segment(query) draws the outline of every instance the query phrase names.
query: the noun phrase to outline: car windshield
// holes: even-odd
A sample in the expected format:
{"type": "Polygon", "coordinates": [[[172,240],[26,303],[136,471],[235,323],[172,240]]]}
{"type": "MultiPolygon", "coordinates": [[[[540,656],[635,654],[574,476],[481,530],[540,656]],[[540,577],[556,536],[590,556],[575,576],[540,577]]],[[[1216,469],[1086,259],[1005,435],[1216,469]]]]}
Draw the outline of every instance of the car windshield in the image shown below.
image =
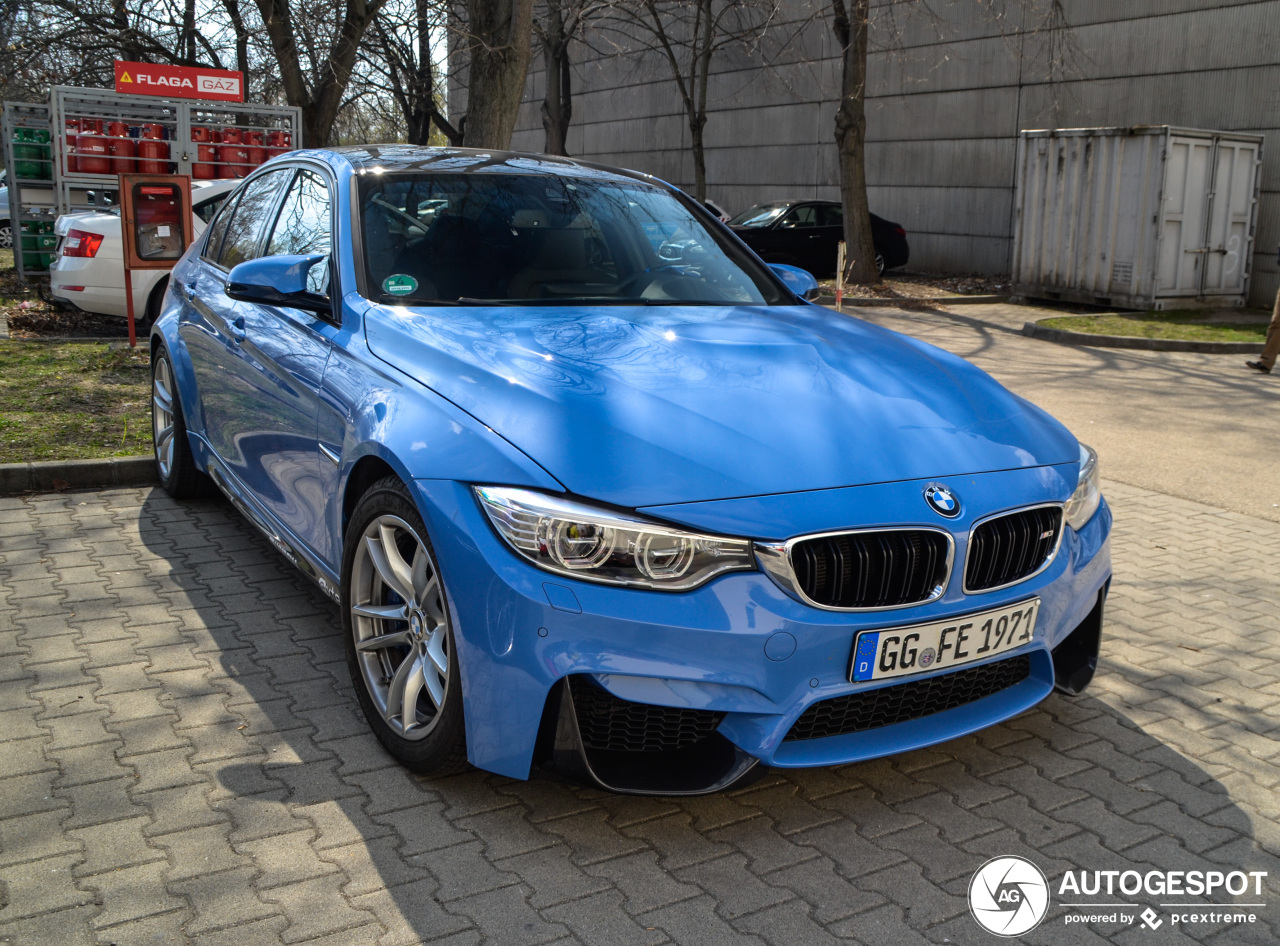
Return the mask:
{"type": "Polygon", "coordinates": [[[732,218],[728,222],[730,226],[751,227],[766,227],[776,220],[790,205],[786,203],[770,203],[756,205],[732,218]]]}
{"type": "Polygon", "coordinates": [[[750,254],[664,189],[639,182],[526,174],[405,172],[361,176],[359,190],[363,250],[370,297],[387,304],[429,305],[592,304],[670,305],[787,305],[795,300],[750,254]]]}

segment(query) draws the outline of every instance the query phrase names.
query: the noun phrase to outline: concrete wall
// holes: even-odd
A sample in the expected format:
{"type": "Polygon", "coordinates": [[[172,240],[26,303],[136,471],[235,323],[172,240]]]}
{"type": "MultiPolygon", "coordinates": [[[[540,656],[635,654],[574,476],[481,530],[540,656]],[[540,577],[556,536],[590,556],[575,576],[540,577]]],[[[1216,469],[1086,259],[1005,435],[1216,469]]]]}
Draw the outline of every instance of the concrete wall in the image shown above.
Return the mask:
{"type": "MultiPolygon", "coordinates": [[[[1043,29],[1048,0],[1010,0],[998,20],[985,3],[933,0],[931,16],[917,3],[882,4],[875,9],[867,107],[869,195],[873,211],[904,224],[910,235],[914,270],[1008,272],[1011,246],[1016,133],[1025,128],[1166,124],[1267,134],[1251,298],[1266,305],[1280,287],[1276,256],[1280,229],[1280,0],[1061,0],[1065,28],[1043,29]]],[[[797,196],[837,197],[833,120],[838,89],[840,59],[820,1],[786,0],[791,30],[798,33],[771,70],[744,56],[725,53],[710,84],[711,116],[706,130],[709,195],[734,213],[764,199],[797,196]]],[[[569,141],[570,154],[645,171],[691,189],[694,175],[687,128],[678,94],[661,60],[580,50],[576,56],[574,115],[569,141]]],[[[513,146],[541,151],[542,65],[536,56],[513,146]]],[[[456,89],[454,113],[461,113],[466,90],[456,89]]]]}

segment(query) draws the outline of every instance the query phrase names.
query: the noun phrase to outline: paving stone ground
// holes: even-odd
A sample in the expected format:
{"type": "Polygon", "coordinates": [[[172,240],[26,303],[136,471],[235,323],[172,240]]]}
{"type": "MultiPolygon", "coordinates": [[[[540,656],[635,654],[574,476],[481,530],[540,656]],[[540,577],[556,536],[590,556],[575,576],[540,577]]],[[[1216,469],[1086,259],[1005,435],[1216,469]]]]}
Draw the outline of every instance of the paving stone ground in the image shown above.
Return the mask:
{"type": "MultiPolygon", "coordinates": [[[[1280,524],[1113,481],[1106,488],[1116,513],[1115,568],[1101,670],[1091,691],[1075,701],[1055,695],[1017,720],[938,747],[859,765],[769,775],[743,790],[681,801],[614,796],[541,776],[522,782],[478,772],[432,781],[409,776],[382,751],[359,716],[345,664],[337,612],[224,502],[175,503],[158,489],[59,494],[0,500],[0,944],[296,944],[581,944],[591,946],[993,943],[969,915],[965,892],[975,870],[990,857],[1016,853],[1037,862],[1053,883],[1067,870],[1267,871],[1262,896],[1213,898],[1258,904],[1255,923],[1175,923],[1166,907],[1156,932],[1131,924],[1065,925],[1061,896],[1026,943],[1270,943],[1280,940],[1280,740],[1280,620],[1280,524]]],[[[1125,900],[1140,909],[1172,899],[1143,895],[1125,900]]]]}

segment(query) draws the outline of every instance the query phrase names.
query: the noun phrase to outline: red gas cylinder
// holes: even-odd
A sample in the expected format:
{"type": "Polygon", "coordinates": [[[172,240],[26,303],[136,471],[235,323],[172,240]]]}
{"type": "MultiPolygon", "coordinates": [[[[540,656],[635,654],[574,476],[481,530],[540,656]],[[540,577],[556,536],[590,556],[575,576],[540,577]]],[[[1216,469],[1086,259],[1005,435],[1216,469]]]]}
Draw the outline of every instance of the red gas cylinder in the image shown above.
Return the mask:
{"type": "Polygon", "coordinates": [[[248,150],[242,142],[242,134],[239,128],[227,128],[222,131],[222,142],[218,149],[218,177],[223,178],[242,178],[246,176],[250,168],[248,150]]]}
{"type": "Polygon", "coordinates": [[[139,173],[156,174],[169,173],[169,144],[164,140],[165,128],[160,124],[150,123],[140,126],[140,137],[137,143],[137,169],[139,173]]]}
{"type": "Polygon", "coordinates": [[[116,121],[107,123],[108,153],[111,157],[111,173],[117,174],[124,173],[134,173],[135,167],[136,142],[129,136],[129,127],[125,122],[116,121]]]}
{"type": "Polygon", "coordinates": [[[216,148],[210,143],[211,139],[210,130],[206,127],[194,125],[191,129],[191,141],[196,144],[197,160],[192,169],[193,178],[206,180],[213,179],[216,175],[216,148]]]}
{"type": "Polygon", "coordinates": [[[64,171],[67,175],[77,173],[77,165],[75,153],[76,138],[81,128],[81,120],[77,118],[69,118],[65,119],[64,171]]]}
{"type": "Polygon", "coordinates": [[[249,164],[254,167],[261,165],[266,160],[267,154],[264,144],[264,137],[262,132],[258,131],[246,130],[243,134],[243,141],[246,146],[249,164]]]}
{"type": "Polygon", "coordinates": [[[290,150],[291,136],[288,131],[278,130],[270,130],[267,134],[267,146],[266,150],[268,159],[275,157],[290,150]]]}
{"type": "Polygon", "coordinates": [[[76,149],[78,174],[111,174],[111,162],[108,151],[109,140],[103,132],[103,122],[99,119],[81,119],[81,130],[76,137],[76,149]]]}

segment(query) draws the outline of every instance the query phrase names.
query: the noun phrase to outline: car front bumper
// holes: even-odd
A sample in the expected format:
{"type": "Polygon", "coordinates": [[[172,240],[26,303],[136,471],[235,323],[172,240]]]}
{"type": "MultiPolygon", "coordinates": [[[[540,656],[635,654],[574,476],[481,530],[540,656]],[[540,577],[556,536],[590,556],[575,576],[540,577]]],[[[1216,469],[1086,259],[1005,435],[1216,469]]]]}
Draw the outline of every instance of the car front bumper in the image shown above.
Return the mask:
{"type": "MultiPolygon", "coordinates": [[[[1100,609],[1111,571],[1108,539],[1112,517],[1105,503],[1079,533],[1069,529],[1050,567],[1024,582],[990,593],[964,595],[956,574],[941,599],[921,606],[885,611],[839,612],[818,609],[790,598],[762,571],[732,573],[687,593],[650,592],[572,580],[539,570],[518,558],[492,531],[468,486],[451,481],[417,480],[415,486],[450,595],[462,671],[469,757],[478,767],[520,778],[527,777],[533,762],[563,741],[565,680],[580,674],[622,702],[722,714],[716,730],[741,759],[782,767],[833,765],[902,752],[961,736],[1017,715],[1044,699],[1055,686],[1053,650],[1100,609]],[[1038,596],[1041,611],[1032,642],[992,659],[888,681],[850,683],[849,668],[853,643],[859,631],[909,625],[996,608],[1038,596]],[[814,703],[1014,658],[1026,658],[1028,673],[1020,682],[964,705],[851,734],[786,740],[797,719],[814,703]]],[[[1062,480],[1025,470],[971,477],[968,490],[984,513],[1061,498],[1062,480]]],[[[856,507],[876,506],[879,487],[857,487],[856,507]]],[[[966,534],[956,533],[956,571],[963,568],[966,534]]],[[[829,521],[837,528],[850,525],[836,510],[829,521]]],[[[826,495],[814,498],[829,507],[839,500],[826,495]]],[[[705,791],[724,786],[713,779],[705,791]]]]}

